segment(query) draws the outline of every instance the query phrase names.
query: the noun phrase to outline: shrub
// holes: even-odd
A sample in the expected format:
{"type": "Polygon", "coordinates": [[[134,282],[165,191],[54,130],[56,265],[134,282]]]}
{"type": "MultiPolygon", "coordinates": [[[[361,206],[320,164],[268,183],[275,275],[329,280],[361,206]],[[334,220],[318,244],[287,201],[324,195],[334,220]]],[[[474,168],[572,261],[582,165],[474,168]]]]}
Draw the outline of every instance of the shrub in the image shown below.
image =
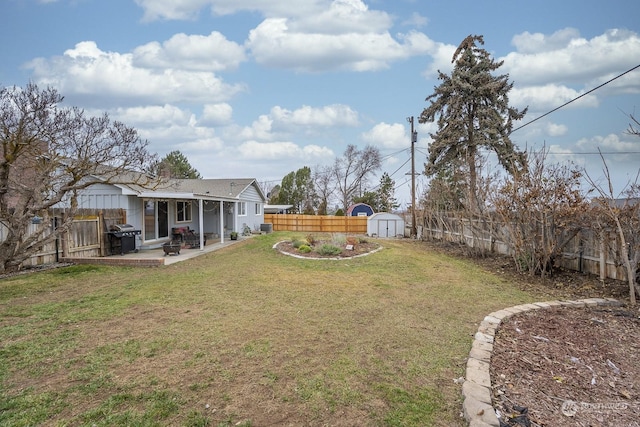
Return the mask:
{"type": "Polygon", "coordinates": [[[306,241],[298,239],[294,239],[296,240],[293,240],[292,245],[294,248],[298,249],[303,245],[307,245],[308,247],[308,243],[306,241]]]}
{"type": "Polygon", "coordinates": [[[322,244],[317,250],[317,251],[320,255],[331,256],[339,255],[342,251],[342,249],[341,248],[331,244],[322,244]]]}
{"type": "Polygon", "coordinates": [[[334,233],[336,234],[332,234],[332,236],[331,243],[335,246],[339,246],[341,247],[345,245],[347,240],[345,235],[338,233],[334,233]]]}
{"type": "Polygon", "coordinates": [[[313,234],[308,234],[306,238],[306,242],[307,241],[309,245],[314,246],[317,241],[313,234]]]}
{"type": "Polygon", "coordinates": [[[311,252],[311,248],[309,245],[305,244],[302,244],[298,249],[299,252],[303,253],[307,253],[311,252]]]}
{"type": "Polygon", "coordinates": [[[358,240],[359,243],[364,244],[368,243],[368,240],[364,237],[360,237],[358,240]]]}

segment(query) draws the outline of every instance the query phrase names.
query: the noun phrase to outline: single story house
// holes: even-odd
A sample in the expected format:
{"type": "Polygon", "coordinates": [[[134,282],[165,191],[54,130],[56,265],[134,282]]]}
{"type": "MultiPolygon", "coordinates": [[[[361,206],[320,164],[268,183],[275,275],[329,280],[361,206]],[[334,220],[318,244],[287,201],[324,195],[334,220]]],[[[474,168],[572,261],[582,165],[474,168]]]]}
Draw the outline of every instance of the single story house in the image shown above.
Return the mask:
{"type": "Polygon", "coordinates": [[[99,183],[91,185],[78,196],[78,208],[101,209],[124,209],[126,213],[126,222],[140,232],[136,246],[141,249],[156,248],[173,239],[175,229],[191,229],[200,237],[200,248],[205,245],[205,235],[208,242],[217,239],[222,242],[232,232],[242,233],[247,230],[259,230],[264,220],[264,207],[267,199],[254,178],[238,178],[234,179],[171,179],[158,188],[152,189],[117,183],[99,183]]]}

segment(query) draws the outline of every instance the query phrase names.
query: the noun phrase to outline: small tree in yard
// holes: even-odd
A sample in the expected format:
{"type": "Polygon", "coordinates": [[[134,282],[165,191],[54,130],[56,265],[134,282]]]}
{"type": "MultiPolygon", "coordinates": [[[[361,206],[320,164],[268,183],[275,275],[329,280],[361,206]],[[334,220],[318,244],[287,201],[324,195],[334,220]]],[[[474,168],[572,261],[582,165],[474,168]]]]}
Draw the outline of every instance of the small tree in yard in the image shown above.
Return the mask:
{"type": "Polygon", "coordinates": [[[502,239],[510,244],[517,269],[523,271],[544,276],[551,272],[555,259],[561,256],[563,250],[584,226],[587,203],[580,188],[581,172],[569,164],[546,164],[547,151],[543,150],[529,156],[529,164],[525,171],[504,180],[492,197],[492,203],[501,222],[502,239]]]}
{"type": "Polygon", "coordinates": [[[133,184],[149,188],[152,181],[140,171],[148,170],[157,158],[146,150],[148,143],[140,138],[135,130],[119,122],[112,122],[106,114],[99,117],[87,117],[81,109],[60,107],[63,98],[55,89],[49,88],[42,90],[31,82],[26,88],[8,87],[0,89],[0,141],[2,145],[0,156],[0,222],[4,227],[3,240],[0,244],[0,273],[15,271],[20,267],[21,263],[68,229],[78,208],[77,196],[80,191],[98,183],[133,184]],[[28,233],[30,225],[37,216],[46,224],[50,223],[50,208],[61,206],[67,208],[67,214],[52,233],[48,227],[40,227],[32,233],[28,233]]]}

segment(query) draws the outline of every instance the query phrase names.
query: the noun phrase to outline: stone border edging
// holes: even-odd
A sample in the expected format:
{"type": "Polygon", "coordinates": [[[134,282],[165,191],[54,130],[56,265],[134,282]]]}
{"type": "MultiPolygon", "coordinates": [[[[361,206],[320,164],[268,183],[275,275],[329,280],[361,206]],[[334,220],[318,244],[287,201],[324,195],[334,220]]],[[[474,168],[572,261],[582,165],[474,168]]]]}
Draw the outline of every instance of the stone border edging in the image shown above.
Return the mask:
{"type": "Polygon", "coordinates": [[[383,245],[369,252],[361,254],[348,257],[310,257],[294,254],[278,249],[279,244],[287,242],[287,240],[283,240],[278,242],[273,245],[272,249],[276,250],[280,253],[289,256],[300,259],[317,260],[338,260],[336,261],[344,260],[348,260],[362,257],[370,255],[375,253],[383,249],[383,245]]]}
{"type": "Polygon", "coordinates": [[[490,364],[495,334],[503,320],[515,314],[538,309],[546,309],[552,307],[566,306],[578,308],[602,306],[619,306],[623,305],[618,300],[611,298],[590,298],[578,300],[552,301],[518,305],[491,313],[485,317],[479,326],[474,338],[467,362],[465,380],[462,385],[463,405],[463,413],[465,418],[469,423],[469,427],[499,427],[500,424],[492,404],[492,398],[490,372],[490,364]]]}

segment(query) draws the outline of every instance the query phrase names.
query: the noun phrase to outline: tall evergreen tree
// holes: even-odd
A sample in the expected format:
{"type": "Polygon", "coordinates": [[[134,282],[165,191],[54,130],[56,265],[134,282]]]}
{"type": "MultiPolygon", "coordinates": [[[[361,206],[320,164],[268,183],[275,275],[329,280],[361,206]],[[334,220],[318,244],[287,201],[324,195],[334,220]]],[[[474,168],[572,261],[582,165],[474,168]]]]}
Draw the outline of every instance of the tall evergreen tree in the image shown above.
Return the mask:
{"type": "Polygon", "coordinates": [[[378,211],[382,211],[391,212],[395,209],[399,207],[397,200],[394,196],[395,192],[395,181],[389,176],[387,172],[384,172],[380,179],[379,196],[379,202],[378,211]]]}
{"type": "Polygon", "coordinates": [[[477,211],[480,207],[477,188],[478,182],[477,162],[480,158],[482,148],[495,152],[501,165],[512,174],[526,166],[526,155],[514,146],[509,136],[513,127],[513,121],[522,119],[526,113],[527,109],[521,111],[509,106],[508,94],[514,84],[508,82],[508,74],[493,76],[493,72],[503,65],[503,61],[495,62],[486,50],[477,47],[484,44],[483,36],[469,35],[462,42],[455,52],[452,61],[455,65],[450,76],[439,71],[439,79],[443,82],[435,88],[435,92],[425,99],[431,103],[419,116],[419,123],[434,122],[437,117],[438,131],[431,135],[433,141],[429,148],[428,162],[425,166],[425,173],[431,177],[455,165],[463,158],[468,171],[467,194],[466,206],[472,211],[477,211]]]}

